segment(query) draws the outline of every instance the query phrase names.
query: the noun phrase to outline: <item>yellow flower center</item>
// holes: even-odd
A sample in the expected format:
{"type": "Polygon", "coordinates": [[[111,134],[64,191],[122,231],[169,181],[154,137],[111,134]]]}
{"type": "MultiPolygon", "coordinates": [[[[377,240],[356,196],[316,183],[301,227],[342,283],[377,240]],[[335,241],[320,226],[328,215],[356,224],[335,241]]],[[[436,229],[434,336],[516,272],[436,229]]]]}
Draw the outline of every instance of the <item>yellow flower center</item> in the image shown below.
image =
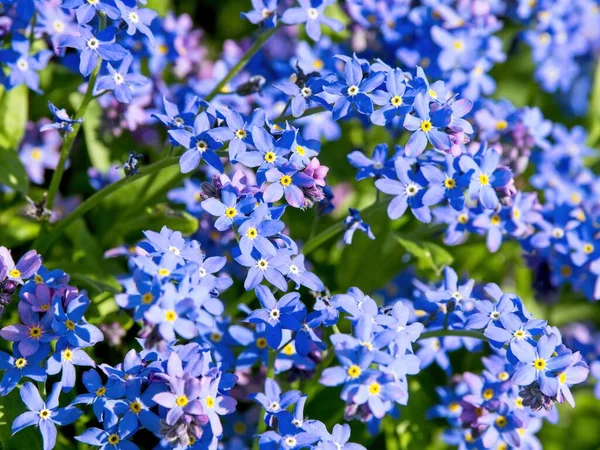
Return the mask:
{"type": "Polygon", "coordinates": [[[352,379],[355,379],[359,377],[362,372],[361,368],[359,366],[355,365],[351,365],[347,370],[347,372],[348,376],[352,379]]]}
{"type": "Polygon", "coordinates": [[[141,299],[141,300],[143,304],[148,304],[152,303],[154,299],[153,295],[149,292],[148,292],[144,294],[143,295],[141,299]]]}
{"type": "Polygon", "coordinates": [[[507,424],[507,419],[503,416],[498,416],[495,421],[496,425],[500,428],[502,428],[506,426],[507,424]]]}
{"type": "Polygon", "coordinates": [[[571,276],[572,274],[572,269],[568,266],[564,265],[560,268],[560,272],[563,277],[567,278],[571,276]]]}
{"type": "Polygon", "coordinates": [[[498,374],[498,379],[501,381],[505,381],[509,379],[509,373],[505,371],[502,372],[498,374]]]}
{"type": "Polygon", "coordinates": [[[238,129],[235,134],[238,139],[242,139],[246,138],[247,134],[247,132],[243,129],[238,129]]]}
{"type": "Polygon", "coordinates": [[[455,40],[453,43],[453,45],[454,49],[458,51],[462,51],[464,49],[464,45],[463,41],[459,40],[455,40]]]}
{"type": "Polygon", "coordinates": [[[21,274],[20,270],[16,269],[13,269],[8,272],[9,276],[13,278],[17,278],[21,276],[21,274]]]}
{"type": "Polygon", "coordinates": [[[101,397],[105,395],[106,391],[106,389],[105,387],[101,387],[97,389],[95,393],[97,397],[101,397]]]}
{"type": "Polygon", "coordinates": [[[209,396],[206,399],[206,406],[209,408],[213,408],[215,405],[215,399],[209,396]]]}
{"type": "Polygon", "coordinates": [[[26,366],[27,362],[26,359],[21,357],[16,360],[14,366],[20,369],[21,369],[26,366]]]}
{"type": "Polygon", "coordinates": [[[43,279],[40,275],[36,274],[34,277],[34,281],[36,284],[40,284],[43,283],[43,279]]]}
{"type": "Polygon", "coordinates": [[[487,174],[483,173],[482,172],[479,176],[479,180],[481,184],[482,185],[484,186],[489,184],[489,178],[487,174]]]}
{"type": "Polygon", "coordinates": [[[567,374],[564,372],[562,372],[558,377],[560,385],[561,384],[565,384],[566,382],[567,374]]]}
{"type": "Polygon", "coordinates": [[[169,321],[167,322],[172,322],[176,320],[177,318],[177,313],[173,310],[167,310],[165,313],[165,320],[169,321]]]}
{"type": "Polygon", "coordinates": [[[176,397],[176,404],[181,407],[185,407],[188,403],[189,401],[187,397],[188,396],[183,395],[176,397]]]}
{"type": "Polygon", "coordinates": [[[290,343],[284,347],[282,351],[285,355],[290,356],[294,354],[294,346],[290,343]]]}
{"type": "Polygon", "coordinates": [[[289,186],[292,182],[292,178],[291,177],[287,175],[283,175],[280,179],[280,181],[281,185],[285,186],[289,186]]]}
{"type": "Polygon", "coordinates": [[[276,157],[275,153],[270,151],[264,154],[264,160],[269,163],[271,163],[275,161],[276,157]]]}
{"type": "Polygon", "coordinates": [[[45,408],[39,412],[40,419],[47,419],[50,417],[51,413],[51,411],[45,408]]]}
{"type": "Polygon", "coordinates": [[[263,337],[261,337],[256,340],[256,344],[257,348],[261,349],[265,349],[267,346],[267,342],[265,338],[263,337]]]}
{"type": "Polygon", "coordinates": [[[453,189],[456,185],[456,181],[452,178],[446,178],[444,182],[444,186],[448,189],[453,189]]]}
{"type": "Polygon", "coordinates": [[[381,385],[379,384],[380,383],[374,382],[369,385],[369,394],[372,395],[378,395],[381,391],[381,385]]]}
{"type": "Polygon", "coordinates": [[[390,101],[393,106],[397,107],[401,105],[403,101],[402,97],[397,95],[393,97],[392,97],[390,101]]]}
{"type": "Polygon", "coordinates": [[[73,331],[75,328],[75,323],[73,321],[69,320],[68,319],[65,323],[66,328],[71,331],[73,331]]]}
{"type": "Polygon", "coordinates": [[[432,129],[432,123],[428,120],[424,120],[423,122],[422,120],[420,127],[422,131],[427,133],[428,132],[432,129]]]}
{"type": "Polygon", "coordinates": [[[298,145],[297,147],[296,145],[296,151],[299,155],[303,156],[305,155],[305,151],[303,147],[298,145]]]}
{"type": "Polygon", "coordinates": [[[63,360],[68,361],[69,361],[72,359],[73,355],[71,350],[67,349],[62,352],[62,354],[63,360]]]}
{"type": "Polygon", "coordinates": [[[521,339],[525,337],[526,336],[524,331],[522,330],[516,330],[513,334],[513,336],[517,339],[521,339]]]}
{"type": "Polygon", "coordinates": [[[428,95],[433,99],[437,99],[438,97],[437,93],[432,89],[428,89],[428,95]]]}
{"type": "Polygon", "coordinates": [[[158,273],[158,274],[160,277],[164,277],[169,276],[171,272],[169,269],[165,268],[159,268],[158,273]]]}
{"type": "Polygon", "coordinates": [[[32,159],[36,160],[36,161],[41,159],[42,155],[42,151],[38,148],[34,148],[31,153],[31,155],[32,159]]]}
{"type": "Polygon", "coordinates": [[[231,219],[237,216],[237,211],[235,208],[231,207],[230,207],[226,209],[225,213],[226,217],[230,218],[231,219]]]}
{"type": "Polygon", "coordinates": [[[517,208],[513,208],[512,212],[512,216],[515,220],[520,218],[521,216],[521,211],[517,208]]]}
{"type": "Polygon", "coordinates": [[[116,445],[120,440],[119,436],[116,434],[111,434],[108,438],[108,442],[112,445],[116,445]]]}
{"type": "Polygon", "coordinates": [[[316,70],[320,70],[323,69],[324,65],[324,61],[321,59],[315,59],[313,62],[313,66],[316,70]]]}
{"type": "Polygon", "coordinates": [[[521,397],[517,397],[515,400],[515,406],[520,409],[523,408],[523,399],[521,397]]]}
{"type": "Polygon", "coordinates": [[[586,243],[585,245],[584,243],[583,249],[584,253],[589,254],[590,254],[594,251],[594,247],[592,244],[588,243],[586,243]]]}
{"type": "Polygon", "coordinates": [[[138,413],[142,410],[142,406],[139,402],[135,401],[131,403],[129,407],[130,411],[137,414],[138,413]]]}
{"type": "Polygon", "coordinates": [[[490,219],[491,224],[495,226],[497,226],[501,223],[501,219],[499,215],[494,214],[490,219]]]}
{"type": "Polygon", "coordinates": [[[256,228],[255,227],[251,227],[247,230],[246,234],[246,238],[247,237],[250,239],[254,239],[257,237],[258,233],[256,228]]]}
{"type": "Polygon", "coordinates": [[[487,401],[491,400],[494,396],[494,390],[490,388],[486,388],[488,389],[485,389],[482,395],[483,399],[487,401]]]}
{"type": "Polygon", "coordinates": [[[48,311],[50,307],[50,305],[48,304],[43,304],[45,305],[41,305],[40,308],[41,309],[44,311],[48,311]]]}
{"type": "Polygon", "coordinates": [[[500,131],[505,130],[508,126],[508,122],[505,120],[499,120],[496,124],[496,130],[500,131]]]}
{"type": "Polygon", "coordinates": [[[458,215],[457,220],[460,224],[466,224],[468,221],[468,215],[464,213],[462,213],[458,215]]]}
{"type": "Polygon", "coordinates": [[[460,411],[461,409],[461,407],[459,403],[457,402],[453,402],[449,404],[448,409],[451,413],[456,413],[460,411]]]}
{"type": "Polygon", "coordinates": [[[542,358],[539,358],[535,360],[533,364],[536,369],[539,370],[543,370],[546,366],[546,360],[542,358]]]}
{"type": "Polygon", "coordinates": [[[222,334],[218,332],[212,332],[210,336],[210,338],[213,342],[217,342],[217,343],[221,341],[222,339],[222,334]]]}
{"type": "Polygon", "coordinates": [[[29,333],[30,337],[34,338],[38,338],[41,336],[42,332],[41,328],[37,326],[35,326],[30,328],[29,333]]]}

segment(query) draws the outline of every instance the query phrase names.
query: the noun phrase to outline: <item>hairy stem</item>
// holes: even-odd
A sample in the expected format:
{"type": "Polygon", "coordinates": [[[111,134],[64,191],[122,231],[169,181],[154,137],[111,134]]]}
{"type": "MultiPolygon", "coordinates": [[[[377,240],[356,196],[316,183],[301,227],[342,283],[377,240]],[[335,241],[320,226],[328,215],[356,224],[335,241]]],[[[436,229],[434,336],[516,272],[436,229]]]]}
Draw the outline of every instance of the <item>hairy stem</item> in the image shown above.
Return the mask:
{"type": "Polygon", "coordinates": [[[460,330],[442,329],[439,330],[430,331],[422,333],[419,337],[418,340],[437,337],[444,337],[448,336],[465,337],[474,338],[486,341],[489,339],[480,331],[472,330],[460,330]]]}

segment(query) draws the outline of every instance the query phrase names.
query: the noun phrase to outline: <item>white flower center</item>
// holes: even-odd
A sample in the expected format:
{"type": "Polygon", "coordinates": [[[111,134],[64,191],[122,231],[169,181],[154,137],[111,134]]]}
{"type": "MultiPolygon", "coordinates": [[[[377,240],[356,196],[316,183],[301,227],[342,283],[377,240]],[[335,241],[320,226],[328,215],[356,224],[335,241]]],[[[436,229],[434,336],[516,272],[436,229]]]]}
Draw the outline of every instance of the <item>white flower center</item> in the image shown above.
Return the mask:
{"type": "Polygon", "coordinates": [[[60,33],[61,33],[64,31],[65,27],[65,25],[63,21],[57,19],[53,22],[52,26],[55,32],[60,33]]]}
{"type": "Polygon", "coordinates": [[[319,14],[318,10],[315,8],[310,8],[307,10],[307,14],[310,19],[315,20],[318,18],[319,14]]]}
{"type": "Polygon", "coordinates": [[[137,13],[133,11],[128,14],[129,21],[130,20],[135,24],[137,24],[139,21],[139,17],[137,13]]]}
{"type": "Polygon", "coordinates": [[[304,87],[303,89],[302,87],[301,93],[305,98],[310,97],[312,94],[312,90],[308,87],[304,87]]]}
{"type": "Polygon", "coordinates": [[[113,79],[116,85],[120,85],[124,83],[125,81],[124,77],[120,73],[116,73],[113,77],[113,79]]]}
{"type": "Polygon", "coordinates": [[[99,47],[99,41],[95,38],[91,38],[87,43],[87,45],[90,49],[95,50],[99,47]]]}
{"type": "Polygon", "coordinates": [[[295,264],[291,264],[289,268],[289,272],[294,275],[298,275],[299,273],[299,268],[295,264]]]}
{"type": "Polygon", "coordinates": [[[405,187],[405,192],[408,197],[412,197],[416,195],[417,194],[419,190],[419,186],[414,183],[411,183],[405,187]]]}
{"type": "Polygon", "coordinates": [[[29,67],[29,64],[26,58],[20,58],[17,62],[17,67],[22,71],[27,71],[29,67]]]}

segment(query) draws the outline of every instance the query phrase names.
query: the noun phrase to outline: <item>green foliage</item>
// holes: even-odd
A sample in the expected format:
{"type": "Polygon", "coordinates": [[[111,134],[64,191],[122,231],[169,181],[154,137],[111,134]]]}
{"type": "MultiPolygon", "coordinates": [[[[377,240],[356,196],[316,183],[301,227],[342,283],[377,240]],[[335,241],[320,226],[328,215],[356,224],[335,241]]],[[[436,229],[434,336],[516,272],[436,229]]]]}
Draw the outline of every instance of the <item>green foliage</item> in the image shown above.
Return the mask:
{"type": "Polygon", "coordinates": [[[397,242],[409,253],[416,258],[417,266],[419,269],[426,270],[433,270],[438,276],[444,268],[445,267],[453,263],[453,258],[450,253],[440,246],[431,242],[411,240],[407,238],[396,236],[397,242]]]}
{"type": "Polygon", "coordinates": [[[4,150],[0,149],[0,184],[6,185],[15,190],[22,193],[26,193],[29,188],[29,179],[25,170],[20,160],[17,152],[10,150],[4,150]]]}
{"type": "Polygon", "coordinates": [[[17,387],[7,396],[0,397],[0,450],[13,450],[42,449],[42,441],[41,436],[36,427],[27,427],[14,436],[12,436],[11,426],[16,417],[27,410],[19,396],[19,390],[17,387]]]}
{"type": "Polygon", "coordinates": [[[0,148],[15,150],[23,137],[28,117],[28,100],[29,92],[27,86],[23,84],[7,92],[3,86],[0,86],[0,148]]]}
{"type": "MultiPolygon", "coordinates": [[[[97,101],[91,101],[87,108],[84,121],[82,125],[88,155],[92,166],[105,173],[110,167],[111,163],[111,155],[110,148],[107,144],[106,136],[100,136],[102,121],[102,110],[97,101]]],[[[70,96],[71,105],[79,105],[83,97],[79,94],[74,94],[70,96]]]]}

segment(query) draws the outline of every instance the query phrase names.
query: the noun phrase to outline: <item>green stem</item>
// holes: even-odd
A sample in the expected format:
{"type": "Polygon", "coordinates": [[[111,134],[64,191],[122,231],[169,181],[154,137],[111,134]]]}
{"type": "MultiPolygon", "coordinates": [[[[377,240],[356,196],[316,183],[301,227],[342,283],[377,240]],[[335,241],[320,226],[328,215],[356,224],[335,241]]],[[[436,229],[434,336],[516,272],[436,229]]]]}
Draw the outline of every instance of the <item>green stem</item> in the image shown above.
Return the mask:
{"type": "Polygon", "coordinates": [[[333,330],[335,334],[339,334],[341,333],[337,325],[338,324],[334,324],[332,327],[332,331],[333,330]]]}
{"type": "Polygon", "coordinates": [[[229,82],[243,69],[250,60],[260,49],[265,42],[279,29],[281,25],[279,25],[260,34],[254,43],[242,58],[213,89],[204,99],[207,103],[216,97],[229,82]]]}
{"type": "MultiPolygon", "coordinates": [[[[345,228],[344,219],[342,219],[320,233],[308,240],[304,245],[302,249],[302,252],[305,256],[318,248],[330,239],[343,232],[345,228]]],[[[365,219],[369,217],[370,215],[387,206],[392,197],[376,202],[360,211],[361,216],[365,219]]]]}
{"type": "MultiPolygon", "coordinates": [[[[50,210],[52,210],[66,166],[67,161],[76,137],[81,127],[81,123],[77,123],[73,125],[73,131],[64,137],[63,143],[61,147],[59,161],[51,180],[47,198],[46,207],[50,210]]],[[[99,58],[97,65],[92,73],[88,83],[87,90],[81,104],[75,114],[74,119],[82,119],[93,96],[93,92],[101,62],[99,58]]]]}
{"type": "Polygon", "coordinates": [[[283,114],[276,118],[273,122],[284,122],[289,121],[296,120],[316,114],[327,111],[324,107],[315,107],[307,109],[300,117],[296,117],[292,114],[283,115],[283,114]]]}
{"type": "Polygon", "coordinates": [[[418,340],[437,337],[455,336],[458,337],[465,337],[474,338],[487,341],[488,339],[482,332],[473,330],[457,330],[441,329],[423,333],[419,336],[418,340]]]}
{"type": "Polygon", "coordinates": [[[141,178],[154,173],[164,168],[178,164],[180,157],[171,157],[141,168],[139,174],[128,176],[108,186],[94,194],[65,217],[44,237],[39,237],[34,246],[40,254],[47,251],[58,237],[65,231],[68,226],[102,201],[102,200],[123,187],[141,178]]]}

